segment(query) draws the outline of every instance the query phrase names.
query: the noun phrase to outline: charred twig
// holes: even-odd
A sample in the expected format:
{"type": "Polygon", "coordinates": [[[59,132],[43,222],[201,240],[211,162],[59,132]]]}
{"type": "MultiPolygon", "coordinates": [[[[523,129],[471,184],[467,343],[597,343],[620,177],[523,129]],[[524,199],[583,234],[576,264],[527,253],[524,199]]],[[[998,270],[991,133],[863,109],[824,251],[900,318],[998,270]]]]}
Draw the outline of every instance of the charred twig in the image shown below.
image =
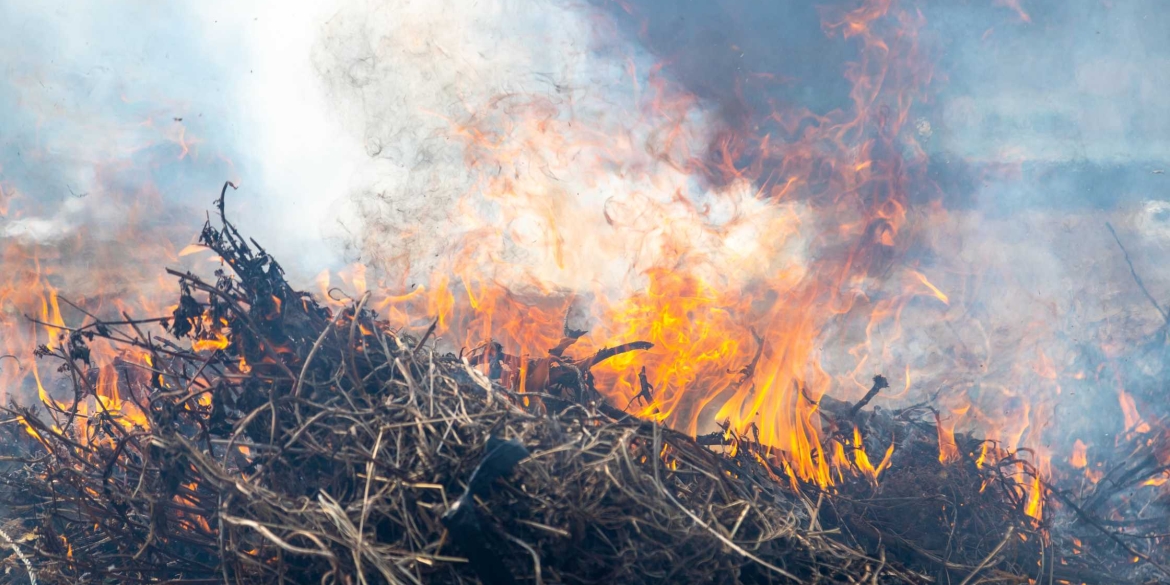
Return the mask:
{"type": "Polygon", "coordinates": [[[586,370],[602,362],[618,355],[632,351],[641,350],[647,350],[654,347],[653,343],[642,341],[635,341],[608,348],[604,348],[600,350],[593,355],[580,361],[576,364],[579,369],[586,370]]]}
{"type": "Polygon", "coordinates": [[[434,318],[427,329],[416,345],[418,347],[424,347],[426,343],[435,332],[440,319],[434,318]]]}
{"type": "Polygon", "coordinates": [[[756,341],[757,345],[756,351],[751,361],[739,371],[740,377],[737,383],[737,387],[741,387],[753,378],[764,349],[764,338],[757,333],[754,328],[751,332],[756,341]]]}
{"type": "Polygon", "coordinates": [[[860,410],[866,406],[881,390],[890,387],[887,379],[880,375],[875,375],[873,379],[873,384],[871,388],[850,410],[848,414],[849,418],[854,418],[860,410]]]}
{"type": "Polygon", "coordinates": [[[1170,315],[1151,294],[1138,274],[1128,253],[1111,223],[1106,222],[1106,226],[1110,232],[1123,254],[1125,260],[1130,270],[1132,277],[1142,292],[1166,323],[1170,325],[1170,315]]]}
{"type": "Polygon", "coordinates": [[[991,562],[1003,549],[1011,537],[1015,532],[1015,526],[1009,526],[1003,538],[1000,542],[979,564],[959,585],[967,585],[984,569],[988,566],[991,562]]]}
{"type": "Polygon", "coordinates": [[[1108,529],[1081,508],[1069,497],[1046,484],[1046,488],[1058,498],[1074,512],[1079,519],[1095,529],[1119,546],[1135,559],[1139,559],[1143,562],[1154,568],[1165,577],[1170,578],[1170,569],[1162,565],[1146,554],[1134,548],[1118,536],[1116,532],[1108,529]]]}
{"type": "Polygon", "coordinates": [[[627,405],[624,410],[628,411],[635,400],[642,400],[644,404],[648,406],[652,404],[654,400],[653,393],[653,389],[648,380],[644,365],[639,372],[638,376],[639,384],[639,391],[630,401],[627,405]]]}

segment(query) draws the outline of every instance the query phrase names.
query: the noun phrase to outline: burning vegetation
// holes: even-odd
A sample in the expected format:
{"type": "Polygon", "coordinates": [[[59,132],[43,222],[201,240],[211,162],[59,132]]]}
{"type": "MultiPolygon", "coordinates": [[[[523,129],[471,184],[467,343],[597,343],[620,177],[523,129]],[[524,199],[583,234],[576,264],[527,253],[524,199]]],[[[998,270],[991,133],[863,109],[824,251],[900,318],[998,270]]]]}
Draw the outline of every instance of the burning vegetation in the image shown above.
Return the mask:
{"type": "MultiPolygon", "coordinates": [[[[756,426],[691,437],[614,407],[598,390],[594,367],[653,346],[639,341],[568,357],[584,332],[564,327],[561,340],[539,359],[510,356],[494,343],[457,356],[435,350],[436,323],[416,333],[395,329],[368,308],[369,294],[331,310],[288,284],[278,263],[224,218],[220,227],[206,226],[200,240],[227,263],[212,283],[190,273],[172,272],[182,290],[170,317],[104,321],[91,315],[37,351],[69,378],[73,396],[61,401],[45,395],[39,408],[12,406],[4,440],[9,451],[7,525],[12,551],[9,579],[30,565],[40,583],[481,582],[893,582],[1100,582],[1128,574],[1157,578],[1166,554],[1151,545],[1164,536],[1131,507],[1158,504],[1119,495],[1165,475],[1154,447],[1166,439],[1147,430],[1135,431],[1126,462],[1092,490],[1054,491],[1029,461],[987,442],[948,430],[928,404],[888,412],[867,407],[889,384],[879,375],[862,401],[849,403],[803,395],[824,437],[809,452],[826,477],[802,477],[790,454],[765,442],[756,426]],[[99,339],[118,346],[122,359],[95,369],[89,344],[99,339]],[[1046,513],[1045,502],[1054,502],[1061,514],[1046,513]]],[[[652,404],[655,390],[643,372],[640,400],[652,404]]],[[[737,373],[744,384],[755,376],[755,361],[737,373]]]]}
{"type": "MultiPolygon", "coordinates": [[[[164,245],[132,263],[125,243],[166,229],[119,235],[115,252],[90,250],[84,237],[54,246],[12,243],[3,256],[0,377],[10,399],[0,437],[5,582],[76,583],[662,583],[1170,583],[1170,413],[1164,394],[1170,316],[1126,249],[1127,230],[1100,223],[1114,268],[1084,277],[1110,281],[1108,301],[1127,300],[1126,316],[1090,311],[1081,295],[1036,301],[1019,293],[1041,286],[997,271],[1017,261],[999,224],[983,221],[933,179],[927,142],[945,127],[928,122],[935,74],[917,33],[925,24],[922,11],[887,0],[866,0],[820,11],[823,32],[856,52],[843,70],[849,98],[830,111],[751,98],[753,85],[783,86],[788,82],[763,72],[735,81],[734,114],[710,116],[700,98],[672,84],[665,65],[632,57],[613,70],[624,90],[571,87],[494,95],[460,113],[438,112],[443,149],[419,148],[418,160],[456,155],[463,184],[423,172],[425,192],[449,192],[449,231],[432,233],[429,213],[384,193],[364,202],[363,264],[320,276],[312,294],[227,218],[227,183],[196,243],[176,251],[164,245]],[[72,260],[123,278],[67,287],[56,266],[72,260]],[[1158,321],[1130,317],[1133,298],[1158,321]],[[1065,317],[1080,328],[1073,337],[1055,323],[1065,317]]],[[[379,103],[378,68],[394,60],[326,43],[318,68],[343,70],[356,102],[379,103]]],[[[385,40],[394,55],[443,55],[460,40],[404,33],[385,40]]],[[[1033,21],[1020,2],[998,2],[1023,24],[1033,21]]],[[[1008,177],[1019,170],[998,162],[977,172],[1008,177]]],[[[0,188],[0,217],[14,198],[0,188]]],[[[149,193],[127,216],[152,208],[149,193]]],[[[341,15],[330,26],[365,26],[341,15]]]]}

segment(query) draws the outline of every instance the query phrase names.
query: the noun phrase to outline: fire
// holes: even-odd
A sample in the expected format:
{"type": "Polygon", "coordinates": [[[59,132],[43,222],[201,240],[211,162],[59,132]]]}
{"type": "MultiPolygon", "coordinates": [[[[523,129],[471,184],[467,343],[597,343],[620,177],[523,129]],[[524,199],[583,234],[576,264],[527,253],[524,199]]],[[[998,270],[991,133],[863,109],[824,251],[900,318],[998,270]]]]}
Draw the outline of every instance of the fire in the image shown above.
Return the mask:
{"type": "Polygon", "coordinates": [[[890,467],[895,448],[895,444],[892,442],[886,450],[881,461],[875,470],[874,477],[874,481],[878,480],[883,472],[890,467]]]}
{"type": "Polygon", "coordinates": [[[1041,520],[1044,498],[1044,490],[1041,481],[1040,473],[1036,473],[1030,482],[1028,483],[1026,491],[1025,514],[1037,520],[1041,520]]]}
{"type": "MultiPolygon", "coordinates": [[[[889,467],[895,447],[893,443],[887,448],[878,466],[875,469],[866,453],[860,430],[856,425],[853,430],[852,443],[854,450],[854,464],[872,483],[877,484],[882,473],[889,467]]],[[[838,460],[844,459],[843,455],[838,457],[838,460]]]]}
{"type": "Polygon", "coordinates": [[[915,277],[920,282],[939,300],[944,304],[949,305],[950,303],[949,297],[928,280],[926,276],[919,272],[915,271],[911,271],[911,275],[915,277]]]}
{"type": "MultiPolygon", "coordinates": [[[[462,150],[470,184],[449,212],[452,228],[423,269],[407,253],[423,230],[395,233],[394,253],[316,276],[317,293],[336,310],[369,291],[369,305],[395,327],[465,355],[499,350],[520,364],[502,380],[530,393],[546,390],[539,360],[574,330],[584,331],[564,352],[578,358],[618,344],[645,341],[653,347],[614,356],[592,368],[597,387],[611,405],[695,435],[726,425],[731,457],[745,452],[738,439],[751,431],[790,480],[827,486],[843,480],[849,468],[875,483],[892,464],[894,443],[872,460],[859,427],[849,437],[823,427],[820,410],[823,397],[855,398],[878,369],[904,373],[904,390],[878,397],[896,404],[916,393],[936,392],[938,460],[949,465],[964,460],[955,429],[986,439],[973,457],[980,470],[1020,450],[1032,450],[1038,472],[1018,478],[1026,514],[1042,517],[1049,455],[1041,440],[1063,380],[1086,378],[1059,351],[1046,347],[1055,335],[1049,316],[1001,327],[973,315],[994,276],[957,261],[925,261],[920,251],[951,253],[946,237],[933,241],[927,231],[946,232],[965,220],[935,202],[911,204],[911,188],[931,191],[920,138],[932,132],[929,121],[912,121],[935,76],[916,36],[924,17],[892,0],[866,0],[823,11],[823,32],[857,52],[841,73],[850,85],[848,107],[824,112],[778,101],[758,125],[712,122],[702,100],[674,85],[664,65],[631,58],[619,97],[574,89],[555,97],[517,93],[464,104],[466,116],[439,115],[462,150]],[[907,314],[916,308],[933,316],[929,334],[938,352],[912,346],[907,314]],[[828,355],[843,346],[848,356],[828,355]]],[[[28,239],[4,241],[0,297],[0,343],[13,360],[0,362],[0,383],[12,394],[36,392],[44,404],[66,409],[47,372],[38,371],[32,348],[59,349],[69,331],[93,318],[170,314],[171,285],[148,283],[138,299],[125,291],[137,278],[115,278],[129,266],[161,274],[163,266],[203,266],[223,261],[173,234],[190,230],[145,224],[115,235],[111,249],[87,250],[100,234],[86,233],[48,245],[28,239]],[[88,266],[77,268],[71,258],[86,251],[88,266]]],[[[149,355],[128,355],[98,338],[85,371],[95,378],[94,395],[77,406],[84,420],[105,413],[125,429],[147,426],[122,364],[151,367],[149,355]]],[[[205,316],[207,334],[190,345],[198,353],[230,350],[233,332],[205,316]]],[[[121,208],[139,219],[158,207],[159,194],[148,190],[122,196],[121,208]]],[[[1128,432],[1151,431],[1130,392],[1117,390],[1128,432]]],[[[22,195],[0,184],[0,214],[22,214],[22,195]]],[[[180,129],[176,157],[189,163],[200,140],[180,129]]],[[[1068,460],[1075,469],[1087,468],[1087,445],[1078,439],[1068,460]]],[[[996,0],[1027,22],[1031,19],[1016,0],[996,0]]],[[[194,393],[195,406],[211,407],[211,393],[194,393]]],[[[242,374],[263,366],[240,359],[236,367],[242,374]]],[[[285,310],[282,299],[273,296],[273,312],[285,310]]]]}
{"type": "Polygon", "coordinates": [[[1162,475],[1148,479],[1140,484],[1141,487],[1159,487],[1167,484],[1170,480],[1170,474],[1164,473],[1162,475]]]}
{"type": "MultiPolygon", "coordinates": [[[[867,1],[850,10],[824,12],[824,33],[857,46],[858,56],[842,73],[853,86],[850,109],[821,113],[794,106],[772,110],[767,128],[707,127],[698,100],[672,85],[660,66],[630,66],[629,108],[600,103],[587,92],[572,96],[572,107],[540,96],[511,95],[469,106],[466,119],[444,117],[453,137],[463,142],[466,163],[475,178],[453,212],[458,237],[434,259],[430,278],[394,261],[377,272],[359,268],[317,277],[323,295],[338,287],[354,298],[367,289],[379,294],[371,303],[398,327],[422,331],[437,317],[436,336],[465,351],[494,339],[507,354],[533,360],[559,344],[568,313],[585,334],[567,351],[578,357],[621,343],[650,341],[652,349],[619,355],[593,368],[597,384],[610,403],[690,433],[708,432],[726,420],[737,435],[756,428],[760,439],[800,480],[831,484],[831,461],[819,454],[830,446],[817,413],[819,398],[834,390],[835,380],[819,364],[823,336],[841,317],[872,310],[871,329],[896,320],[909,300],[926,295],[947,306],[951,299],[917,268],[902,268],[908,287],[887,298],[872,299],[869,272],[910,245],[904,183],[923,158],[912,133],[901,132],[932,75],[915,39],[922,17],[886,1],[867,1]],[[375,283],[376,274],[402,275],[401,280],[375,283]],[[586,122],[575,118],[605,111],[606,115],[586,122]]],[[[853,463],[875,478],[889,461],[890,449],[876,468],[858,442],[853,463]]],[[[544,379],[523,364],[515,376],[528,388],[544,379]]],[[[853,372],[863,372],[866,357],[859,354],[853,372]]],[[[420,236],[407,231],[404,242],[420,236]]]]}
{"type": "Polygon", "coordinates": [[[222,333],[216,333],[213,339],[200,339],[193,342],[191,347],[196,351],[212,351],[225,349],[230,345],[230,341],[228,337],[222,333]]]}
{"type": "MultiPolygon", "coordinates": [[[[701,100],[672,85],[661,64],[627,63],[628,92],[602,105],[587,91],[559,100],[517,93],[466,105],[467,116],[441,115],[453,140],[460,140],[471,181],[451,212],[453,237],[426,262],[394,249],[380,265],[318,274],[318,290],[336,303],[373,291],[371,305],[400,329],[422,333],[437,319],[433,338],[455,351],[480,352],[490,339],[520,362],[509,382],[527,390],[539,389],[545,378],[529,365],[558,345],[568,328],[588,331],[565,352],[582,357],[608,346],[637,341],[653,343],[651,350],[621,354],[593,368],[597,387],[611,404],[692,434],[711,432],[726,422],[737,437],[752,428],[791,477],[824,485],[840,478],[839,464],[855,467],[874,480],[890,465],[892,446],[876,466],[857,439],[850,454],[822,428],[818,408],[822,396],[859,397],[875,367],[905,371],[905,390],[878,398],[893,401],[911,397],[911,375],[923,393],[938,387],[944,413],[937,422],[940,461],[951,464],[963,458],[954,433],[959,425],[986,439],[975,462],[982,467],[1019,448],[1031,448],[1041,463],[1049,457],[1040,438],[1067,362],[1043,346],[1053,333],[1044,321],[1011,325],[1024,333],[1010,344],[1036,360],[1001,358],[999,331],[972,317],[970,307],[980,300],[978,267],[908,262],[905,255],[925,240],[924,231],[957,222],[937,202],[910,207],[907,185],[927,186],[919,137],[929,135],[929,122],[911,119],[912,108],[927,95],[934,73],[916,38],[924,17],[889,0],[868,0],[822,11],[823,32],[856,48],[857,56],[842,72],[851,86],[850,108],[824,113],[789,104],[775,104],[764,126],[705,126],[701,100]],[[905,313],[923,307],[947,328],[929,342],[954,347],[955,363],[907,355],[905,313]],[[826,346],[848,346],[848,359],[826,360],[826,346]]],[[[426,234],[408,227],[397,244],[407,249],[426,234]]],[[[948,240],[930,242],[945,254],[948,240]]]]}
{"type": "Polygon", "coordinates": [[[44,440],[40,433],[30,424],[28,420],[27,420],[22,417],[20,420],[21,426],[25,429],[27,433],[39,442],[44,443],[44,440]]]}
{"type": "Polygon", "coordinates": [[[854,426],[853,435],[853,445],[855,446],[854,459],[857,466],[860,470],[868,476],[876,480],[877,475],[876,470],[872,465],[865,451],[864,444],[861,438],[860,430],[854,426]]]}
{"type": "Polygon", "coordinates": [[[1078,470],[1086,467],[1088,463],[1087,456],[1088,446],[1079,439],[1077,439],[1074,444],[1073,452],[1070,458],[1070,465],[1078,470]]]}
{"type": "Polygon", "coordinates": [[[1127,432],[1142,434],[1150,432],[1151,428],[1143,419],[1139,413],[1133,397],[1123,389],[1118,389],[1118,396],[1119,403],[1123,412],[1125,423],[1125,428],[1127,432]]]}
{"type": "Polygon", "coordinates": [[[961,454],[956,442],[954,434],[955,418],[950,418],[946,423],[937,412],[935,415],[939,446],[939,461],[945,464],[957,462],[961,459],[961,454]]]}
{"type": "MultiPolygon", "coordinates": [[[[34,398],[49,408],[46,416],[75,409],[77,426],[68,430],[86,439],[91,419],[105,418],[126,429],[147,426],[147,419],[127,393],[133,384],[125,376],[139,376],[152,366],[150,356],[120,348],[100,334],[85,342],[86,352],[75,356],[72,372],[47,371],[38,358],[38,346],[49,351],[68,350],[69,336],[79,328],[93,331],[95,320],[122,321],[128,315],[137,318],[165,315],[164,302],[175,298],[174,282],[165,276],[165,267],[185,268],[197,258],[189,249],[176,254],[177,244],[193,234],[193,225],[173,221],[161,194],[148,183],[126,191],[122,169],[131,165],[125,158],[108,161],[93,161],[94,191],[60,206],[40,201],[39,194],[25,193],[10,185],[0,169],[4,229],[0,236],[0,262],[6,268],[0,276],[0,356],[0,399],[29,403],[34,398]],[[90,393],[73,406],[74,396],[59,396],[61,379],[72,375],[93,381],[85,386],[90,393]],[[72,214],[90,217],[75,226],[72,214]],[[85,209],[89,202],[101,200],[93,209],[85,209]]],[[[188,150],[182,165],[199,164],[195,150],[188,150]]],[[[184,149],[198,142],[188,133],[184,149]]],[[[116,157],[133,157],[133,151],[116,157]]]]}

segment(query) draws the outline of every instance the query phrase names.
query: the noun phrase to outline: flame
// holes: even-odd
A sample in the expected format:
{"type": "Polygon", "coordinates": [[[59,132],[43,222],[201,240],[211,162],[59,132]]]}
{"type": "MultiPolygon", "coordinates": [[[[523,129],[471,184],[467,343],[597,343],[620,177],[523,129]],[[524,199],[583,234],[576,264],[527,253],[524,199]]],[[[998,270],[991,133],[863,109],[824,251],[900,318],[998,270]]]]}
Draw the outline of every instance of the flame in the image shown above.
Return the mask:
{"type": "MultiPolygon", "coordinates": [[[[93,326],[94,320],[121,321],[128,315],[141,318],[166,315],[164,302],[175,299],[176,284],[165,275],[165,267],[188,268],[199,251],[191,246],[176,252],[198,230],[198,225],[172,221],[174,209],[150,183],[142,183],[128,191],[123,173],[134,166],[134,157],[151,145],[129,145],[129,151],[112,154],[113,159],[89,161],[94,179],[84,193],[62,205],[54,197],[44,201],[4,183],[6,178],[0,168],[0,203],[7,221],[0,232],[0,262],[6,268],[0,276],[0,356],[0,399],[44,403],[48,411],[69,409],[74,397],[59,396],[62,378],[69,376],[37,358],[38,345],[55,352],[66,350],[71,328],[93,326]],[[88,203],[100,199],[100,207],[88,203]]],[[[90,428],[90,419],[102,416],[127,429],[148,427],[148,420],[127,393],[138,383],[125,377],[143,374],[132,366],[153,367],[151,357],[122,347],[100,336],[85,341],[89,356],[72,360],[79,376],[93,381],[90,394],[77,404],[77,424],[68,431],[86,442],[101,434],[90,428]]],[[[193,146],[199,141],[188,132],[173,136],[162,130],[158,140],[187,150],[181,164],[189,168],[201,163],[193,146]]],[[[36,437],[38,433],[25,423],[27,431],[36,437]]]]}
{"type": "Polygon", "coordinates": [[[1040,475],[1036,473],[1026,489],[1027,495],[1025,506],[1025,514],[1039,521],[1042,517],[1042,511],[1044,498],[1044,494],[1040,475]]]}
{"type": "Polygon", "coordinates": [[[43,444],[46,443],[44,439],[41,435],[24,417],[20,417],[19,420],[20,423],[27,433],[35,439],[43,444]]]}
{"type": "Polygon", "coordinates": [[[1167,484],[1170,480],[1170,475],[1164,472],[1161,475],[1147,479],[1140,484],[1141,487],[1159,487],[1167,484]]]}
{"type": "Polygon", "coordinates": [[[895,448],[895,444],[891,442],[890,446],[887,448],[879,465],[875,471],[874,478],[875,480],[879,479],[883,472],[890,467],[895,448]]]}
{"type": "Polygon", "coordinates": [[[955,463],[961,460],[961,454],[956,442],[954,434],[955,422],[955,418],[950,418],[945,423],[939,414],[935,412],[936,425],[939,447],[939,461],[945,464],[955,463]]]}
{"type": "Polygon", "coordinates": [[[1087,456],[1087,445],[1079,439],[1074,442],[1073,452],[1070,458],[1070,465],[1078,470],[1086,467],[1088,463],[1087,456]]]}
{"type": "Polygon", "coordinates": [[[928,280],[926,276],[919,272],[911,270],[910,274],[916,278],[920,282],[939,300],[945,305],[949,305],[950,303],[949,297],[928,280]]]}
{"type": "Polygon", "coordinates": [[[861,471],[872,479],[876,480],[877,475],[876,470],[872,465],[865,451],[864,444],[861,438],[860,430],[855,426],[853,431],[854,461],[857,466],[861,471]]]}
{"type": "Polygon", "coordinates": [[[192,349],[196,351],[213,351],[226,349],[230,344],[230,339],[222,333],[216,333],[214,339],[201,339],[195,340],[192,344],[192,349]]]}
{"type": "MultiPolygon", "coordinates": [[[[851,86],[851,107],[825,113],[780,103],[759,127],[707,127],[699,100],[671,84],[663,64],[628,63],[629,94],[601,105],[584,93],[562,101],[517,93],[466,106],[467,117],[440,115],[464,150],[464,161],[473,179],[452,210],[452,237],[420,274],[413,258],[395,252],[378,267],[356,267],[317,275],[320,293],[336,304],[372,290],[374,307],[397,328],[422,332],[436,318],[435,336],[454,350],[481,351],[490,339],[522,362],[507,382],[529,390],[547,381],[529,364],[561,343],[568,315],[588,332],[565,351],[576,358],[633,340],[651,342],[652,349],[618,355],[592,368],[597,387],[612,404],[693,434],[711,432],[725,422],[732,437],[753,429],[791,480],[830,485],[850,467],[875,480],[891,463],[892,445],[876,468],[857,436],[849,453],[825,435],[818,412],[821,396],[844,398],[866,391],[865,378],[880,367],[905,371],[905,390],[877,400],[902,400],[932,384],[947,388],[937,425],[940,462],[961,460],[955,426],[976,429],[1000,448],[984,442],[976,462],[980,467],[1024,446],[1046,459],[1040,436],[1067,363],[1043,345],[1054,333],[1046,320],[1012,325],[1025,333],[1009,345],[1037,361],[1000,359],[1000,330],[971,316],[981,274],[974,268],[906,262],[906,254],[926,230],[955,222],[939,202],[919,205],[912,223],[906,185],[925,185],[922,120],[911,122],[910,111],[924,97],[934,75],[916,39],[924,17],[889,0],[866,0],[822,11],[822,29],[830,38],[847,40],[858,52],[843,74],[851,86]],[[930,342],[953,344],[956,364],[906,355],[904,314],[925,307],[948,329],[930,342]],[[826,344],[849,346],[847,361],[826,362],[826,344]]],[[[393,243],[409,249],[425,234],[411,227],[393,243]]]]}
{"type": "MultiPolygon", "coordinates": [[[[756,124],[714,123],[702,100],[671,83],[667,64],[631,59],[618,96],[573,90],[557,97],[516,93],[464,104],[466,115],[441,115],[451,137],[461,148],[470,182],[451,210],[449,238],[423,273],[408,256],[396,255],[316,275],[319,298],[336,309],[371,291],[370,306],[397,328],[420,333],[436,320],[432,342],[452,350],[483,351],[491,340],[521,363],[508,382],[526,390],[543,390],[538,361],[564,338],[569,315],[586,334],[564,351],[577,359],[623,342],[648,341],[652,349],[615,355],[592,369],[597,387],[611,404],[695,435],[725,424],[730,454],[771,458],[792,484],[841,482],[850,468],[874,482],[892,465],[893,443],[875,467],[857,427],[849,438],[828,437],[818,413],[822,397],[852,398],[864,391],[869,374],[904,371],[904,390],[876,398],[893,402],[940,388],[936,418],[940,463],[961,461],[955,428],[976,429],[985,440],[974,463],[981,469],[1022,449],[1032,449],[1039,473],[1019,479],[1027,514],[1041,518],[1049,452],[1041,447],[1062,382],[1092,376],[1051,344],[1057,310],[1006,327],[972,312],[1003,276],[954,261],[928,262],[915,253],[928,244],[944,256],[961,248],[939,235],[968,220],[935,202],[910,204],[908,190],[931,191],[919,138],[928,134],[929,121],[911,120],[935,76],[916,39],[924,17],[892,0],[861,0],[822,11],[822,31],[857,52],[842,73],[850,85],[848,106],[824,113],[780,102],[756,124]],[[908,312],[930,314],[930,351],[917,346],[908,312]],[[751,430],[768,449],[766,456],[741,447],[738,438],[751,430]],[[827,347],[847,347],[846,357],[831,355],[827,347]]],[[[158,299],[174,300],[171,285],[137,278],[171,263],[193,267],[222,261],[201,245],[182,245],[191,229],[137,221],[112,237],[89,231],[48,244],[33,238],[0,240],[6,272],[0,278],[0,345],[18,361],[0,361],[0,387],[57,405],[51,374],[38,369],[32,347],[60,348],[62,333],[87,318],[63,298],[102,316],[168,314],[158,299]],[[82,268],[71,259],[92,247],[82,268]]],[[[125,428],[149,425],[115,360],[151,365],[149,356],[127,355],[99,338],[92,345],[97,394],[78,408],[85,416],[108,411],[125,428]]],[[[160,195],[147,188],[117,198],[118,211],[140,220],[160,208],[160,195]]],[[[0,183],[0,215],[15,221],[37,210],[21,193],[0,183]]],[[[221,323],[206,323],[211,334],[192,343],[195,352],[230,349],[232,332],[221,323]]],[[[167,137],[185,165],[197,158],[199,139],[180,125],[167,137]]],[[[1150,432],[1132,395],[1120,389],[1117,396],[1130,433],[1150,432]]],[[[1077,440],[1068,462],[1088,476],[1087,445],[1077,440]]],[[[397,234],[390,247],[412,248],[426,230],[418,228],[397,234]]],[[[1029,22],[1019,0],[995,0],[1029,22]]],[[[1115,356],[1125,344],[1102,345],[1104,353],[1115,356]]],[[[205,391],[195,404],[209,408],[213,396],[205,391]]],[[[245,374],[257,365],[240,360],[236,369],[245,374]]],[[[25,420],[27,433],[42,438],[25,420]]]]}
{"type": "Polygon", "coordinates": [[[178,257],[185,257],[191,255],[210,251],[210,249],[205,246],[197,244],[189,244],[177,253],[178,257]]]}
{"type": "Polygon", "coordinates": [[[980,454],[975,461],[977,469],[983,469],[988,462],[988,458],[990,447],[990,443],[987,441],[982,441],[980,448],[980,454]]]}
{"type": "Polygon", "coordinates": [[[1121,409],[1122,409],[1125,422],[1125,428],[1127,432],[1142,434],[1150,432],[1151,428],[1149,424],[1145,422],[1139,413],[1132,395],[1122,389],[1118,389],[1118,398],[1121,409]]]}
{"type": "MultiPolygon", "coordinates": [[[[473,348],[492,338],[514,356],[541,356],[560,341],[566,313],[582,305],[590,331],[569,350],[579,357],[622,342],[648,341],[652,349],[619,355],[593,367],[596,384],[613,405],[637,405],[634,413],[691,433],[707,432],[722,420],[738,435],[755,426],[762,443],[800,480],[831,484],[831,462],[816,454],[825,440],[817,412],[819,398],[834,388],[833,378],[819,366],[820,339],[835,319],[867,304],[867,274],[876,259],[906,246],[905,157],[922,158],[921,148],[900,129],[931,76],[914,37],[922,18],[887,1],[870,0],[851,10],[824,12],[825,34],[858,43],[858,56],[843,73],[853,85],[851,109],[821,114],[794,107],[771,111],[768,129],[706,128],[699,119],[696,99],[673,86],[658,67],[628,69],[634,84],[632,118],[617,111],[598,125],[573,119],[594,106],[585,95],[570,110],[539,96],[504,96],[475,109],[467,119],[444,118],[464,145],[475,180],[453,214],[464,237],[452,243],[424,287],[392,282],[374,284],[369,270],[318,276],[321,291],[341,283],[349,296],[368,289],[386,293],[375,305],[399,328],[422,328],[438,317],[436,332],[457,347],[473,348]],[[639,403],[642,367],[654,399],[639,403]],[[697,192],[695,177],[710,185],[697,192]]],[[[911,299],[925,294],[948,304],[949,297],[917,270],[905,270],[916,285],[874,305],[871,328],[896,317],[911,299]]],[[[854,463],[875,478],[878,472],[858,443],[854,463]]],[[[523,366],[517,374],[528,386],[535,375],[523,366]]],[[[408,275],[410,266],[393,266],[381,272],[408,275]]]]}
{"type": "Polygon", "coordinates": [[[882,459],[876,468],[872,465],[866,452],[859,428],[855,426],[853,432],[854,462],[858,469],[872,482],[876,484],[880,478],[881,474],[889,467],[895,446],[892,442],[885,452],[882,459]]]}

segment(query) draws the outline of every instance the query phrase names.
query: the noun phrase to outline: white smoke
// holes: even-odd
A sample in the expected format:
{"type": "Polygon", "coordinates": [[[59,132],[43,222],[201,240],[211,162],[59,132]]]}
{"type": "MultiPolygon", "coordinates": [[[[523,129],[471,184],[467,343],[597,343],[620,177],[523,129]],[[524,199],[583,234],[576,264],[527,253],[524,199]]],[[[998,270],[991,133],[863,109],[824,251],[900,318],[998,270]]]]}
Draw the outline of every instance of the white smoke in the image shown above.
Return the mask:
{"type": "Polygon", "coordinates": [[[632,285],[631,277],[651,267],[721,264],[733,272],[754,254],[766,260],[752,264],[763,275],[774,257],[759,252],[784,241],[793,231],[775,228],[793,222],[798,209],[761,203],[746,182],[719,194],[705,192],[681,165],[700,153],[709,136],[703,109],[680,95],[681,103],[660,105],[666,112],[646,108],[654,96],[649,73],[655,59],[632,46],[614,47],[604,43],[622,40],[610,30],[596,31],[605,21],[586,7],[550,1],[349,2],[327,21],[313,59],[349,129],[360,135],[370,159],[354,189],[359,219],[351,231],[359,237],[357,252],[392,275],[408,277],[397,283],[404,288],[471,257],[477,275],[511,287],[534,282],[559,288],[615,290],[632,285]],[[663,137],[675,131],[674,143],[663,137]],[[673,166],[660,156],[675,157],[673,166]]]}
{"type": "Polygon", "coordinates": [[[346,139],[332,119],[309,61],[309,49],[323,19],[323,5],[216,1],[155,4],[125,0],[92,4],[48,0],[0,4],[0,129],[0,206],[12,203],[0,223],[1,236],[50,243],[83,229],[92,235],[162,223],[173,225],[170,236],[181,244],[197,232],[204,212],[225,179],[242,183],[243,188],[228,204],[247,217],[245,229],[294,264],[301,258],[321,266],[335,257],[321,244],[331,205],[343,193],[347,174],[362,157],[356,145],[347,150],[346,139]],[[149,213],[128,213],[143,193],[151,193],[149,213]]]}

